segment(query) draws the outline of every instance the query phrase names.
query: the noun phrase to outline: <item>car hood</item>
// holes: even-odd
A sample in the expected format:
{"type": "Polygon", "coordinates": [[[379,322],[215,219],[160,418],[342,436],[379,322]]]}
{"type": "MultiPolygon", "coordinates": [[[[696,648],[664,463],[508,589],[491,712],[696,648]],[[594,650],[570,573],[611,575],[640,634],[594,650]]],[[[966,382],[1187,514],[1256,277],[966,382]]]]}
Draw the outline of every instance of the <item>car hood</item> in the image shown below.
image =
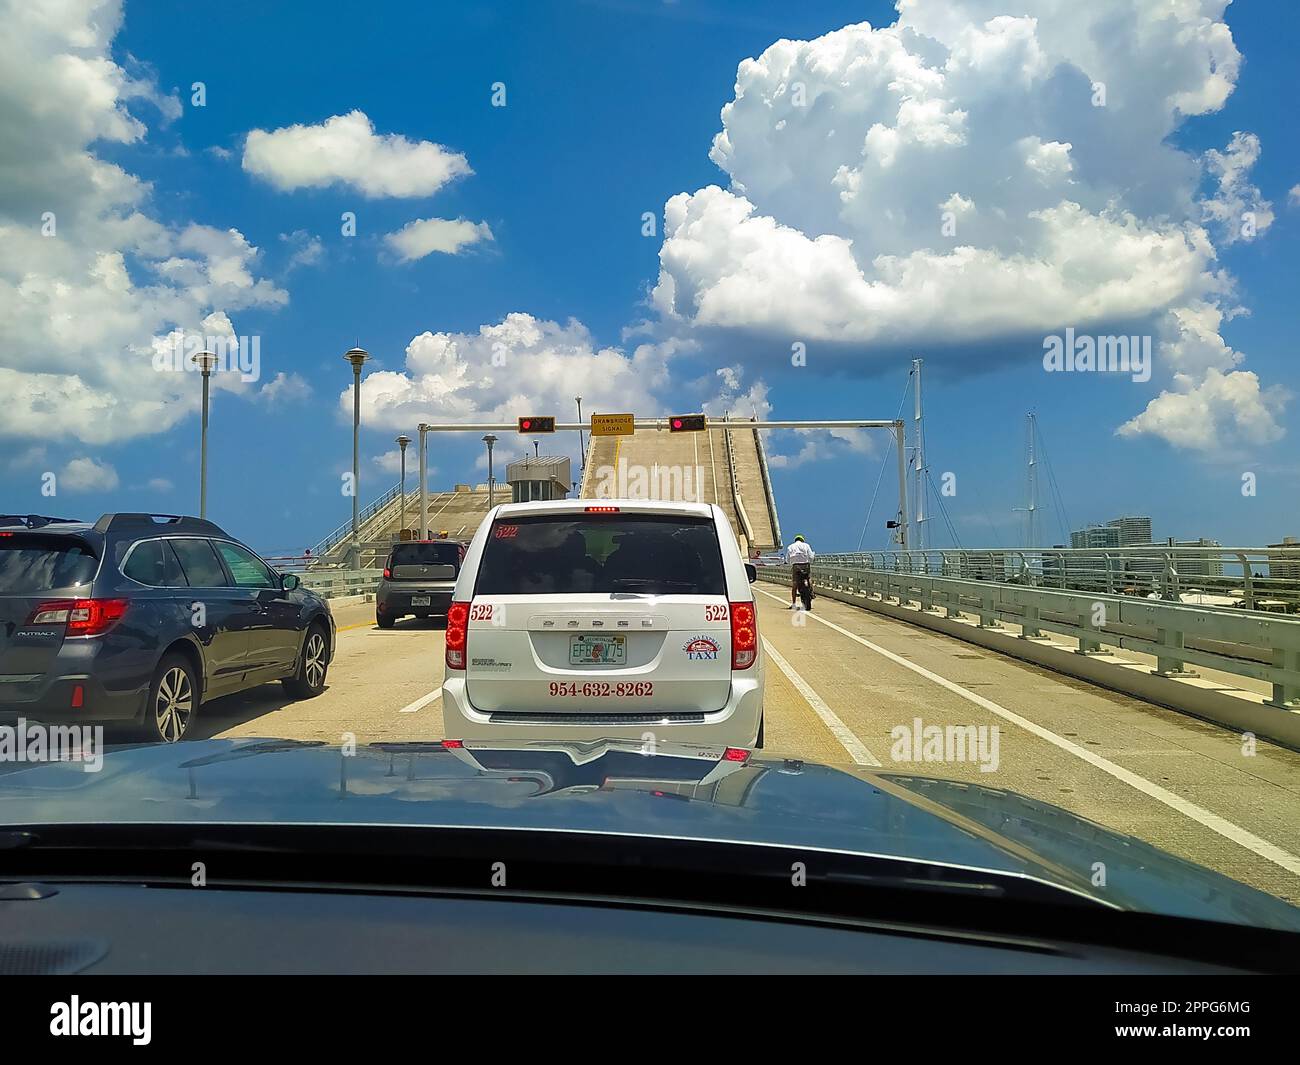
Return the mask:
{"type": "Polygon", "coordinates": [[[1037,878],[1119,908],[1300,931],[1300,908],[1060,809],[1009,791],[934,778],[760,757],[721,749],[660,745],[652,755],[631,743],[379,744],[352,748],[289,740],[216,740],[110,748],[96,771],[75,762],[0,765],[0,827],[96,823],[271,823],[430,826],[476,829],[525,829],[723,841],[887,856],[1037,878]]]}

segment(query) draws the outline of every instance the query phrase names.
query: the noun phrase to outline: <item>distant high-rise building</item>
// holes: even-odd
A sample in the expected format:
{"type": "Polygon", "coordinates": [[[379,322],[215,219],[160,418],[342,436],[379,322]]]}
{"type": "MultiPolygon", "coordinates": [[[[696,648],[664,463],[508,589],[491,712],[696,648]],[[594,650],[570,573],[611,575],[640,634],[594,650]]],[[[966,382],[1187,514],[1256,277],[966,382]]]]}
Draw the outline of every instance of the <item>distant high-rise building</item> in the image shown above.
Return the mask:
{"type": "Polygon", "coordinates": [[[1121,546],[1120,529],[1112,525],[1101,526],[1093,525],[1071,532],[1071,548],[1105,548],[1121,546]]]}
{"type": "Polygon", "coordinates": [[[1222,546],[1220,542],[1213,539],[1201,538],[1193,540],[1177,540],[1171,537],[1167,542],[1168,546],[1180,548],[1207,548],[1203,555],[1178,555],[1175,563],[1180,576],[1223,577],[1223,561],[1218,549],[1222,546]]]}
{"type": "Polygon", "coordinates": [[[1294,549],[1300,549],[1300,541],[1295,537],[1288,536],[1283,538],[1282,542],[1268,545],[1270,549],[1288,548],[1293,549],[1289,554],[1279,553],[1269,555],[1269,577],[1292,582],[1300,582],[1300,553],[1294,549]]]}
{"type": "Polygon", "coordinates": [[[1115,528],[1119,530],[1118,546],[1143,545],[1152,543],[1152,520],[1150,516],[1132,515],[1117,518],[1107,522],[1107,526],[1115,528]]]}

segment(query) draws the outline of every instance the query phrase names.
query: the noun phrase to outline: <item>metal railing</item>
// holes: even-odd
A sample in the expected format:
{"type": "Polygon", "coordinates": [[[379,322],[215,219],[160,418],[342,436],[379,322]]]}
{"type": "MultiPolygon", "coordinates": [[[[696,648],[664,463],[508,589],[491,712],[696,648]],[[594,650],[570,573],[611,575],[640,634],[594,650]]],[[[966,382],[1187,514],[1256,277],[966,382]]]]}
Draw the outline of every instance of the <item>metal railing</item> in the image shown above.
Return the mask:
{"type": "MultiPolygon", "coordinates": [[[[1107,653],[1102,647],[1120,648],[1156,656],[1156,673],[1165,676],[1185,676],[1188,663],[1266,682],[1273,687],[1269,705],[1288,710],[1300,709],[1300,618],[1243,609],[1050,588],[863,565],[846,566],[818,558],[811,568],[817,590],[851,602],[856,599],[917,605],[922,611],[943,611],[948,618],[975,615],[981,628],[1000,628],[1006,622],[1020,626],[1022,639],[1039,639],[1045,630],[1076,639],[1081,654],[1107,653]]],[[[759,579],[789,585],[789,567],[760,568],[759,579]]]]}
{"type": "Polygon", "coordinates": [[[783,544],[774,492],[771,481],[769,467],[761,432],[756,427],[753,432],[759,460],[759,464],[769,518],[770,527],[772,531],[774,547],[780,548],[783,544]]]}
{"type": "MultiPolygon", "coordinates": [[[[743,553],[747,558],[754,540],[753,529],[742,501],[736,469],[734,450],[730,433],[724,435],[726,459],[734,506],[744,536],[743,553]]],[[[730,419],[728,414],[724,419],[724,423],[729,423],[730,419]]]]}
{"type": "MultiPolygon", "coordinates": [[[[350,537],[352,526],[351,517],[333,530],[312,547],[312,555],[319,557],[350,537]]],[[[358,529],[401,494],[401,486],[400,482],[359,512],[358,519],[358,529]]]]}
{"type": "Polygon", "coordinates": [[[1093,592],[1200,605],[1282,613],[1300,612],[1300,547],[1183,547],[1155,545],[1113,548],[991,549],[938,549],[911,551],[875,551],[820,555],[821,564],[1048,588],[1093,592]]]}
{"type": "Polygon", "coordinates": [[[305,573],[302,578],[303,585],[312,591],[328,599],[371,592],[375,591],[382,572],[381,568],[343,569],[313,568],[305,573]]]}

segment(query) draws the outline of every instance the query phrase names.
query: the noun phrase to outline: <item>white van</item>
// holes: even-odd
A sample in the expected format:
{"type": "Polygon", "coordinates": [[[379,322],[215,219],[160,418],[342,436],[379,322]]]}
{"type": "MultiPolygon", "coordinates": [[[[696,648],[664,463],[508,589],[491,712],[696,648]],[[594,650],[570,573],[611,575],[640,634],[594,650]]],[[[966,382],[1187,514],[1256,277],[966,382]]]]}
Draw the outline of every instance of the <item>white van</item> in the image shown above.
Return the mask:
{"type": "Polygon", "coordinates": [[[758,631],[752,567],[745,563],[725,514],[714,504],[643,500],[579,499],[498,505],[481,524],[466,553],[446,619],[446,677],[442,687],[445,735],[454,739],[555,739],[584,741],[608,738],[753,748],[763,744],[764,657],[758,631]]]}

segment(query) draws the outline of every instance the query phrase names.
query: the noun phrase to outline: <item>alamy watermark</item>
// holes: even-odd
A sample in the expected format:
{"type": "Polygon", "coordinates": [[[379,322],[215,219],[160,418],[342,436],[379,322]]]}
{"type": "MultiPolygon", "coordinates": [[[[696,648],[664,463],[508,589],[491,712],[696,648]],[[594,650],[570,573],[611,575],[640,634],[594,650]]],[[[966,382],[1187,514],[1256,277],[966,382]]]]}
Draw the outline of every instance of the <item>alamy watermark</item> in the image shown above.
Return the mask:
{"type": "Polygon", "coordinates": [[[702,497],[703,466],[656,465],[651,467],[640,465],[629,465],[626,459],[619,459],[617,466],[604,465],[596,469],[595,495],[602,498],[645,499],[701,502],[702,497]]]}
{"type": "Polygon", "coordinates": [[[890,737],[893,742],[890,751],[891,759],[896,762],[970,762],[978,764],[980,772],[995,772],[999,767],[1000,734],[998,726],[972,725],[926,725],[919,717],[913,719],[911,725],[897,725],[890,730],[890,737]]]}
{"type": "Polygon", "coordinates": [[[84,772],[96,772],[102,769],[104,745],[103,726],[75,725],[47,725],[29,721],[19,716],[15,725],[0,726],[0,762],[35,763],[66,761],[83,763],[84,772]]]}
{"type": "Polygon", "coordinates": [[[153,368],[159,372],[197,372],[200,368],[193,357],[200,352],[207,351],[216,356],[212,369],[212,373],[237,372],[244,383],[257,381],[260,377],[260,335],[249,336],[184,334],[173,334],[165,339],[154,340],[153,368]]]}
{"type": "Polygon", "coordinates": [[[1073,327],[1067,327],[1063,336],[1049,335],[1044,338],[1043,368],[1048,372],[1094,372],[1129,373],[1135,383],[1150,381],[1152,340],[1151,336],[1077,335],[1073,327]]]}

